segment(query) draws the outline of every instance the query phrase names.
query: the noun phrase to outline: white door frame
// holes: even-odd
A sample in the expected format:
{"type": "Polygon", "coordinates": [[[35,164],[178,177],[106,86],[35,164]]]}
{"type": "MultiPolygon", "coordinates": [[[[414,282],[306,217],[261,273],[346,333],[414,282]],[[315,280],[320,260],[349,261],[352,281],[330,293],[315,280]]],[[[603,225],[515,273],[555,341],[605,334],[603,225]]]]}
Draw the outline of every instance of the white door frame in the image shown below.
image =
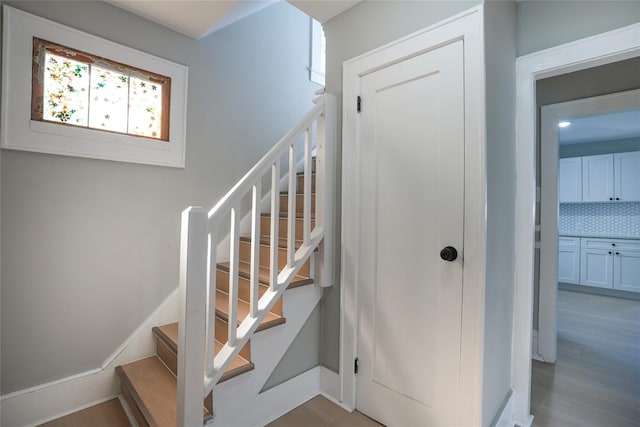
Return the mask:
{"type": "MultiPolygon", "coordinates": [[[[358,224],[361,213],[359,209],[359,172],[357,168],[360,150],[364,149],[359,141],[356,102],[362,77],[371,72],[458,40],[464,40],[465,152],[465,173],[464,254],[461,358],[460,377],[463,381],[458,404],[457,423],[461,425],[481,425],[483,350],[483,328],[485,279],[486,203],[484,64],[483,43],[483,8],[479,6],[344,63],[343,74],[344,91],[343,95],[342,204],[341,331],[340,370],[341,400],[344,406],[353,410],[356,406],[356,377],[354,373],[354,360],[357,354],[357,312],[358,256],[361,239],[358,224]]],[[[366,99],[362,106],[366,109],[366,99]]]]}
{"type": "Polygon", "coordinates": [[[631,58],[640,55],[640,23],[521,57],[516,59],[516,180],[516,261],[513,330],[512,361],[513,419],[521,425],[530,425],[532,418],[530,414],[530,402],[532,335],[535,208],[536,190],[535,185],[535,133],[536,113],[535,90],[537,80],[631,58]]]}
{"type": "Polygon", "coordinates": [[[557,294],[558,246],[558,164],[559,160],[558,121],[609,113],[621,110],[640,107],[640,90],[632,90],[554,104],[541,106],[541,217],[540,268],[538,334],[537,353],[532,357],[547,362],[555,363],[557,356],[557,294]]]}

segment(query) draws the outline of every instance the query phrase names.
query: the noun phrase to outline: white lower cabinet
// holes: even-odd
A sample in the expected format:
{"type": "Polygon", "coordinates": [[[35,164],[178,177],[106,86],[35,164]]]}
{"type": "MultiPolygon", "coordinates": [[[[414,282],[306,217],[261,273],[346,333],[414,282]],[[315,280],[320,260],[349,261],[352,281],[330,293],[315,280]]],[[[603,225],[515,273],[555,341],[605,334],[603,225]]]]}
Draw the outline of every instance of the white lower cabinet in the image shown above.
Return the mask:
{"type": "Polygon", "coordinates": [[[614,272],[613,277],[613,285],[614,289],[629,291],[640,292],[640,251],[620,250],[615,251],[613,268],[614,272]]]}
{"type": "Polygon", "coordinates": [[[612,252],[605,249],[596,249],[583,247],[581,250],[581,268],[579,284],[604,288],[613,288],[613,259],[612,252]]]}
{"type": "Polygon", "coordinates": [[[594,238],[582,238],[580,248],[580,277],[579,284],[620,290],[640,292],[640,240],[617,240],[594,238]]]}
{"type": "Polygon", "coordinates": [[[558,281],[563,283],[580,284],[580,238],[574,237],[559,237],[558,246],[558,281]]]}

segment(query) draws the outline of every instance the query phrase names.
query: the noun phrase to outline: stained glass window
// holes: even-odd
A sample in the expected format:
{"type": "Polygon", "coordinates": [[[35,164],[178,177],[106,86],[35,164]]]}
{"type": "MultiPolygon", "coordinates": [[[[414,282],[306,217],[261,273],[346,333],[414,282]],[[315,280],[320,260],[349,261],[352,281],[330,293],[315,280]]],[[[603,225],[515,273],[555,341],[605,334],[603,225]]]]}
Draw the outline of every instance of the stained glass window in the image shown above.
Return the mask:
{"type": "Polygon", "coordinates": [[[145,137],[168,141],[169,123],[169,106],[170,78],[82,52],[34,37],[33,44],[32,120],[46,121],[145,137]]]}

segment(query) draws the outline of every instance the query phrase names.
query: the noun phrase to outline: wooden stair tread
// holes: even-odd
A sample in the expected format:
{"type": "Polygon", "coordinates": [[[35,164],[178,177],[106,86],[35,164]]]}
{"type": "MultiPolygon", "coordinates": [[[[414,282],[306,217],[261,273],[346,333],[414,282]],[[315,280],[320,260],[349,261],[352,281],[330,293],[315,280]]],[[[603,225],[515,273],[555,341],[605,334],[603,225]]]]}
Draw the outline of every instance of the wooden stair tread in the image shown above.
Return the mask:
{"type": "MultiPolygon", "coordinates": [[[[216,290],[216,314],[223,318],[226,321],[228,321],[229,303],[229,295],[221,290],[216,290]]],[[[257,330],[263,330],[269,327],[284,323],[285,319],[281,316],[271,312],[269,312],[263,320],[257,330]]],[[[249,315],[250,309],[250,305],[248,302],[238,299],[238,325],[247,316],[249,315]]]]}
{"type": "MultiPolygon", "coordinates": [[[[177,353],[179,333],[179,326],[178,322],[168,324],[152,328],[153,332],[166,343],[173,351],[177,353]]],[[[251,362],[240,355],[238,355],[226,370],[219,382],[225,381],[235,376],[253,369],[255,365],[251,362]]],[[[214,350],[216,354],[220,351],[224,344],[216,339],[214,342],[214,350]]]]}
{"type": "MultiPolygon", "coordinates": [[[[296,275],[288,288],[292,288],[313,283],[313,279],[304,276],[296,275]]],[[[259,278],[260,282],[266,285],[270,285],[270,269],[267,267],[262,267],[262,265],[259,269],[259,278]]],[[[239,275],[246,278],[250,278],[250,264],[239,260],[239,275]]],[[[222,262],[217,264],[217,268],[222,270],[229,273],[230,267],[229,262],[222,262]]]]}
{"type": "MultiPolygon", "coordinates": [[[[260,241],[260,245],[270,247],[271,241],[270,236],[261,235],[259,241],[260,241]]],[[[278,238],[278,247],[281,249],[287,249],[288,245],[288,240],[285,238],[278,238]]],[[[294,240],[294,246],[297,250],[301,246],[303,242],[300,240],[294,240]]],[[[251,242],[251,237],[245,236],[241,236],[240,239],[241,241],[249,243],[251,242]]]]}
{"type": "MultiPolygon", "coordinates": [[[[255,365],[251,362],[238,355],[236,357],[225,371],[225,372],[218,382],[219,383],[223,382],[243,373],[247,372],[254,369],[255,365]]],[[[215,339],[214,344],[214,348],[215,354],[218,354],[224,345],[224,344],[215,339]]]]}
{"type": "MultiPolygon", "coordinates": [[[[288,218],[288,212],[279,212],[278,216],[280,219],[284,219],[288,218]]],[[[296,212],[295,219],[296,217],[296,221],[302,221],[303,219],[303,213],[296,212]]],[[[271,214],[269,213],[261,213],[261,217],[266,218],[271,218],[271,214]]],[[[311,221],[313,225],[315,218],[315,213],[311,213],[311,221]]]]}
{"type": "Polygon", "coordinates": [[[136,404],[150,425],[160,427],[175,427],[177,418],[177,380],[157,356],[153,356],[141,360],[117,367],[116,370],[131,393],[136,404]]]}

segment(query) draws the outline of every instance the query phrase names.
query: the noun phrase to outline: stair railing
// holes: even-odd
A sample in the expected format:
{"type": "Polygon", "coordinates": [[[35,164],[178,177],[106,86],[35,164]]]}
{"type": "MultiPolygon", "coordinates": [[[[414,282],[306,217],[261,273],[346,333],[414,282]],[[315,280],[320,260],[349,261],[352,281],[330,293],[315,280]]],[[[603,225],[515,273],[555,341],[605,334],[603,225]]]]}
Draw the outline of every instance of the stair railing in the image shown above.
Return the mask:
{"type": "Polygon", "coordinates": [[[315,106],[208,212],[200,207],[189,207],[182,214],[180,261],[180,286],[182,297],[179,327],[178,374],[178,426],[189,427],[203,424],[203,401],[210,398],[215,385],[311,255],[317,249],[315,262],[317,275],[313,280],[321,286],[330,286],[333,280],[334,233],[335,135],[336,102],[333,96],[324,94],[314,100],[315,106]],[[226,238],[227,232],[218,232],[229,217],[229,277],[228,340],[216,355],[214,351],[215,327],[217,246],[221,236],[226,238]],[[251,240],[251,257],[249,314],[243,319],[238,318],[238,289],[240,226],[243,201],[250,196],[251,240]],[[270,230],[269,289],[259,298],[259,267],[262,187],[264,183],[270,183],[270,230]],[[296,235],[296,209],[297,177],[300,154],[302,158],[303,184],[302,236],[296,235]],[[280,216],[281,162],[283,158],[288,160],[286,167],[288,199],[287,216],[280,216]],[[281,220],[286,222],[286,263],[283,268],[278,268],[281,220]],[[316,164],[315,219],[312,210],[312,158],[314,150],[316,164]]]}

